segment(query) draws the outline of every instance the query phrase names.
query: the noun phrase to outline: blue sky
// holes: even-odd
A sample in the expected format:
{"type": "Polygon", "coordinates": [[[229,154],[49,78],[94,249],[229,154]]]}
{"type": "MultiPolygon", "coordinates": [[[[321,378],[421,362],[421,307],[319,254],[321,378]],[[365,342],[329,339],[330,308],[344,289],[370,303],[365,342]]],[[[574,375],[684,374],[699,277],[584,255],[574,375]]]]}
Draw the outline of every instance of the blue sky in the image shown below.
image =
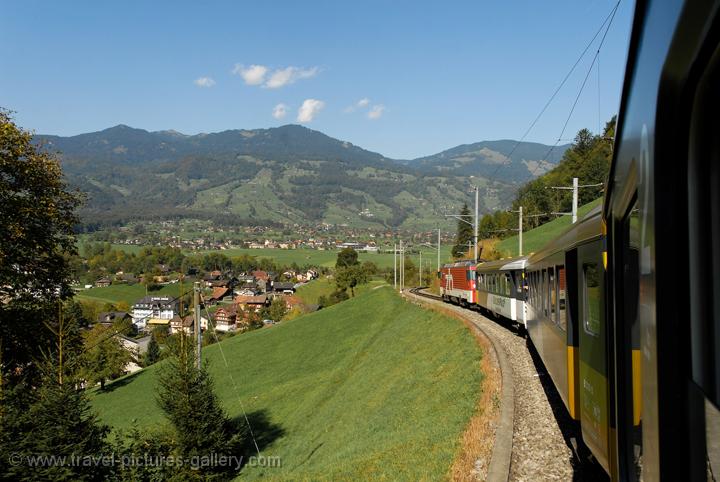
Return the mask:
{"type": "MultiPolygon", "coordinates": [[[[465,142],[521,137],[614,5],[616,0],[510,0],[449,2],[393,1],[236,1],[218,2],[106,1],[40,2],[26,0],[19,2],[4,1],[0,24],[0,106],[14,110],[18,124],[44,134],[73,135],[123,124],[150,130],[174,129],[187,134],[243,128],[250,129],[298,123],[396,159],[432,154],[465,142]]],[[[564,137],[569,139],[583,126],[597,131],[599,117],[603,123],[618,110],[633,8],[631,0],[623,0],[599,58],[600,72],[593,71],[564,137]]],[[[593,56],[588,55],[527,139],[552,144],[557,138],[593,56]]]]}

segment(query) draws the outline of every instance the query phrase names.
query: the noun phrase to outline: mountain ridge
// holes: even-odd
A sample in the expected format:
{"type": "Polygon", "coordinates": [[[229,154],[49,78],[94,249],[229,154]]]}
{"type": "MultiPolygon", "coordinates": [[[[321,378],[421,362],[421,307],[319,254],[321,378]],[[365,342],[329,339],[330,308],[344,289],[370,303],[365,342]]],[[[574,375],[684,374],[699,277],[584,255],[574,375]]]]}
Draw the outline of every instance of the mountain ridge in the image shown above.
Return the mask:
{"type": "Polygon", "coordinates": [[[294,124],[262,129],[230,129],[218,132],[189,135],[170,130],[149,131],[121,124],[103,130],[71,136],[36,135],[34,141],[59,154],[69,182],[88,194],[89,200],[82,212],[84,221],[124,222],[135,217],[231,215],[236,223],[247,224],[277,223],[285,225],[323,223],[382,228],[426,229],[441,224],[451,226],[445,219],[438,221],[444,213],[455,212],[468,197],[471,182],[481,188],[481,210],[488,211],[495,208],[508,191],[517,189],[517,178],[536,175],[531,168],[542,164],[539,158],[549,145],[519,143],[516,154],[508,158],[500,151],[516,141],[486,141],[458,146],[434,155],[411,160],[392,159],[301,125],[294,124]]]}

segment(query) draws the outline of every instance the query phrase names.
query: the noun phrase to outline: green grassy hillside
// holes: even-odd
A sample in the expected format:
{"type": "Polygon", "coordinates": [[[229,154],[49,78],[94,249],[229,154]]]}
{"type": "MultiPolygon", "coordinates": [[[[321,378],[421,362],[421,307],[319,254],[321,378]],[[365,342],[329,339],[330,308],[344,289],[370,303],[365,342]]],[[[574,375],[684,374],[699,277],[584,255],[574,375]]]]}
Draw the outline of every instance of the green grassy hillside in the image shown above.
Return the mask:
{"type": "MultiPolygon", "coordinates": [[[[571,216],[562,216],[537,228],[528,231],[523,234],[523,253],[526,254],[537,251],[550,241],[562,233],[567,227],[571,225],[571,216]]],[[[499,252],[509,253],[508,256],[517,256],[518,252],[518,236],[512,236],[501,241],[496,247],[499,252]]],[[[581,218],[591,210],[602,204],[602,197],[578,208],[578,218],[581,218]]]]}
{"type": "MultiPolygon", "coordinates": [[[[270,478],[279,480],[356,479],[383,478],[390,480],[436,480],[446,475],[459,446],[460,436],[473,413],[482,379],[478,369],[481,354],[472,336],[459,321],[405,303],[388,286],[370,290],[353,299],[284,324],[237,336],[205,349],[218,395],[231,417],[241,418],[243,404],[263,445],[263,455],[282,457],[282,468],[244,468],[242,479],[270,478]],[[221,349],[229,362],[229,369],[222,360],[221,349]],[[239,392],[233,390],[233,379],[239,392]]],[[[93,404],[105,422],[117,427],[130,427],[134,421],[140,428],[166,423],[155,401],[157,365],[110,384],[106,392],[94,394],[93,404]]]]}

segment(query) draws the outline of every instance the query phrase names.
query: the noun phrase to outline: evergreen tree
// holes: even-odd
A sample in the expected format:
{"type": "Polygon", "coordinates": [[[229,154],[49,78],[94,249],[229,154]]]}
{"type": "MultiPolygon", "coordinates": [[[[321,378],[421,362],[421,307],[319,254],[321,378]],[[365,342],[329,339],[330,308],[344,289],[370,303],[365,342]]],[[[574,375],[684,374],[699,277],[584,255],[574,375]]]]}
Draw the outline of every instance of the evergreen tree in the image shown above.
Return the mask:
{"type": "Polygon", "coordinates": [[[0,420],[0,468],[2,478],[9,480],[65,480],[69,481],[104,480],[109,474],[110,467],[86,467],[81,463],[71,464],[68,459],[73,456],[86,458],[108,456],[106,438],[109,428],[99,423],[84,392],[80,387],[79,379],[67,368],[74,365],[75,358],[68,358],[61,367],[57,352],[52,358],[40,363],[41,377],[38,387],[31,387],[23,383],[18,384],[5,393],[0,420]],[[26,457],[55,456],[58,463],[65,457],[65,463],[31,465],[26,457]],[[8,457],[15,453],[14,465],[8,457]]]}
{"type": "Polygon", "coordinates": [[[458,220],[458,227],[457,231],[456,242],[452,249],[452,255],[456,258],[461,258],[468,250],[473,240],[473,226],[467,222],[472,222],[472,219],[470,215],[470,211],[466,203],[462,207],[460,214],[462,220],[458,220]]]}
{"type": "MultiPolygon", "coordinates": [[[[160,371],[159,382],[160,388],[157,399],[159,405],[171,423],[175,434],[179,455],[183,457],[201,457],[213,454],[237,455],[243,436],[230,421],[222,408],[213,388],[213,383],[206,366],[197,369],[193,339],[181,332],[173,355],[160,371]]],[[[211,473],[224,468],[208,467],[200,471],[211,473]]]]}
{"type": "Polygon", "coordinates": [[[149,366],[155,363],[159,360],[161,355],[159,345],[154,336],[149,340],[147,351],[144,358],[144,365],[149,366]]]}

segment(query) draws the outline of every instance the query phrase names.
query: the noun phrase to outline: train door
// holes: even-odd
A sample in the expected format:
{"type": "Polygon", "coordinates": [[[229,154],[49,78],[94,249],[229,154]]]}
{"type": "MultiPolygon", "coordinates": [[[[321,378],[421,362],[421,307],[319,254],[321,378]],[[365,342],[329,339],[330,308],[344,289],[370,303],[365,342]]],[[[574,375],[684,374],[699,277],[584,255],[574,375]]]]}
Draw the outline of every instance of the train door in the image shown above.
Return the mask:
{"type": "Polygon", "coordinates": [[[607,339],[604,302],[605,293],[604,270],[601,241],[597,240],[577,248],[577,278],[578,294],[577,298],[578,308],[579,360],[580,416],[583,439],[592,450],[601,465],[609,472],[609,424],[608,377],[606,349],[607,339]]]}
{"type": "Polygon", "coordinates": [[[580,401],[579,352],[578,307],[578,303],[572,301],[578,299],[578,289],[577,248],[566,252],[565,258],[565,267],[563,275],[565,279],[566,293],[566,312],[565,310],[567,333],[568,397],[569,401],[568,406],[571,417],[576,420],[579,420],[580,401]]]}
{"type": "MultiPolygon", "coordinates": [[[[639,210],[636,193],[629,192],[621,199],[618,195],[617,208],[625,214],[618,220],[610,220],[608,241],[614,243],[612,264],[608,269],[613,281],[613,286],[607,288],[613,292],[614,304],[613,329],[615,383],[613,400],[614,404],[616,436],[613,442],[617,447],[617,477],[627,480],[642,480],[642,413],[643,409],[642,382],[642,373],[643,365],[640,347],[640,319],[638,315],[639,282],[640,270],[639,264],[640,226],[639,210]]],[[[632,183],[636,182],[637,174],[633,165],[627,175],[632,183]]]]}

